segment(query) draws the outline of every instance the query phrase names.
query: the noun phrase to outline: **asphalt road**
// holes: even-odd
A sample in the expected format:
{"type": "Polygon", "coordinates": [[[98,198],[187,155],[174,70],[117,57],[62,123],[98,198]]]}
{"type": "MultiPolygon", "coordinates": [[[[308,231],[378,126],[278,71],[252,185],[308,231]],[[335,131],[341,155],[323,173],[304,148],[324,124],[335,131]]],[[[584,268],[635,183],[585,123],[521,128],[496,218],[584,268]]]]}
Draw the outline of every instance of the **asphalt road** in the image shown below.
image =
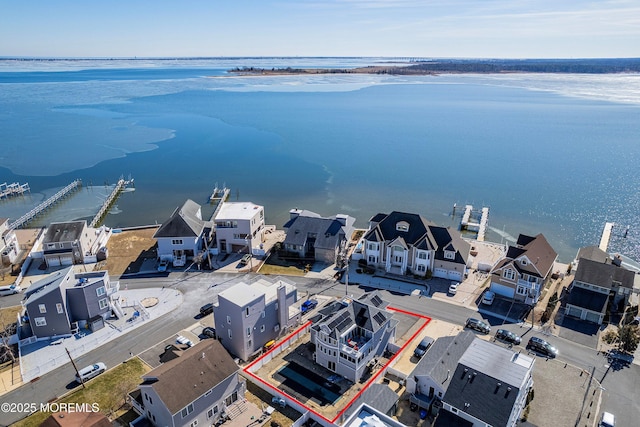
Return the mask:
{"type": "MultiPolygon", "coordinates": [[[[138,354],[164,340],[196,322],[200,307],[206,303],[215,301],[218,293],[243,277],[236,274],[202,273],[173,273],[164,277],[151,277],[120,280],[120,286],[132,289],[151,287],[173,287],[183,292],[183,304],[175,310],[163,316],[133,330],[128,334],[86,354],[76,360],[78,366],[82,367],[101,360],[109,367],[122,363],[129,357],[129,353],[138,354]]],[[[502,320],[489,318],[493,334],[498,327],[510,330],[522,336],[524,344],[532,334],[545,338],[559,349],[558,359],[589,371],[595,366],[595,378],[600,381],[605,389],[603,404],[600,411],[605,410],[616,414],[617,426],[636,426],[634,418],[640,413],[640,403],[635,397],[636,390],[640,389],[640,367],[633,364],[627,367],[609,366],[605,358],[592,349],[555,336],[547,337],[526,325],[514,324],[502,325],[502,320]]],[[[67,392],[73,388],[74,369],[69,363],[3,396],[1,401],[12,403],[35,403],[46,402],[67,392]]],[[[387,291],[381,291],[390,305],[456,324],[463,324],[468,317],[481,317],[477,312],[464,307],[429,298],[394,294],[387,291]]],[[[319,293],[329,296],[360,295],[365,291],[354,285],[345,290],[345,285],[329,280],[290,278],[297,283],[299,298],[319,293]]],[[[22,418],[27,414],[0,412],[0,425],[8,425],[22,418]]]]}

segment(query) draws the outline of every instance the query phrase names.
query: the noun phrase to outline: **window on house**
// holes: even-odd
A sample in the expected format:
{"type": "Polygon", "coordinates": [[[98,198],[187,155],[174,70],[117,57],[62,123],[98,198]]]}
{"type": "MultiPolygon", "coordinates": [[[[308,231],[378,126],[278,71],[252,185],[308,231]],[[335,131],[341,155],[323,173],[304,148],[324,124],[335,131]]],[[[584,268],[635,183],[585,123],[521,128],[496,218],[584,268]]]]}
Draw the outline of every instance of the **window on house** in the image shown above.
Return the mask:
{"type": "Polygon", "coordinates": [[[46,308],[45,304],[39,304],[38,307],[39,307],[39,311],[41,314],[45,314],[46,312],[46,308]]]}
{"type": "Polygon", "coordinates": [[[207,392],[205,392],[204,396],[207,396],[211,394],[213,390],[214,389],[212,389],[208,390],[207,392]]]}
{"type": "Polygon", "coordinates": [[[249,337],[251,336],[251,327],[247,327],[249,328],[246,328],[248,338],[249,337]]]}
{"type": "Polygon", "coordinates": [[[514,270],[510,269],[506,269],[503,273],[503,277],[509,280],[514,280],[515,278],[515,274],[514,270]]]}
{"type": "Polygon", "coordinates": [[[276,324],[274,327],[274,331],[277,332],[278,332],[280,328],[279,324],[276,324]]]}
{"type": "Polygon", "coordinates": [[[36,319],[35,317],[35,322],[36,326],[42,327],[40,326],[46,326],[46,319],[43,317],[37,317],[36,319]]]}
{"type": "Polygon", "coordinates": [[[278,310],[278,302],[275,302],[275,310],[278,310]]]}
{"type": "Polygon", "coordinates": [[[196,418],[190,425],[190,427],[196,427],[198,425],[198,421],[196,418]]]}
{"type": "Polygon", "coordinates": [[[228,314],[227,316],[227,323],[230,324],[231,324],[231,318],[228,314]]]}
{"type": "Polygon", "coordinates": [[[181,245],[183,244],[183,240],[181,239],[172,239],[172,244],[175,245],[181,245]]]}
{"type": "Polygon", "coordinates": [[[422,251],[418,252],[418,259],[427,259],[427,253],[422,251]]]}
{"type": "Polygon", "coordinates": [[[444,254],[445,259],[455,259],[455,252],[451,251],[445,251],[444,254]]]}
{"type": "Polygon", "coordinates": [[[232,330],[230,329],[228,329],[228,337],[231,338],[232,338],[232,330]]]}
{"type": "Polygon", "coordinates": [[[407,232],[409,229],[409,225],[408,223],[404,221],[401,221],[396,224],[396,230],[398,231],[407,232]]]}
{"type": "Polygon", "coordinates": [[[526,295],[527,293],[527,289],[521,286],[518,286],[516,291],[518,295],[526,295]]]}
{"type": "Polygon", "coordinates": [[[99,306],[101,310],[106,309],[108,306],[108,301],[105,297],[104,299],[99,300],[99,306]]]}
{"type": "Polygon", "coordinates": [[[152,398],[153,397],[149,396],[149,400],[150,404],[153,404],[152,398]]]}
{"type": "Polygon", "coordinates": [[[527,260],[525,259],[521,259],[521,264],[524,266],[528,265],[527,264],[527,260]]]}
{"type": "Polygon", "coordinates": [[[56,303],[56,307],[58,315],[59,314],[63,314],[64,312],[63,305],[60,303],[56,303]]]}
{"type": "Polygon", "coordinates": [[[265,325],[261,325],[260,330],[260,332],[264,332],[265,330],[265,325]]]}
{"type": "Polygon", "coordinates": [[[375,256],[370,255],[368,258],[368,262],[373,263],[375,263],[375,256]]]}
{"type": "Polygon", "coordinates": [[[425,272],[426,270],[426,266],[421,264],[417,266],[417,271],[421,272],[425,272]]]}
{"type": "Polygon", "coordinates": [[[106,291],[104,286],[101,286],[96,289],[97,296],[100,296],[105,295],[106,291]]]}
{"type": "Polygon", "coordinates": [[[245,312],[245,316],[248,317],[249,317],[249,307],[246,307],[245,312]]]}

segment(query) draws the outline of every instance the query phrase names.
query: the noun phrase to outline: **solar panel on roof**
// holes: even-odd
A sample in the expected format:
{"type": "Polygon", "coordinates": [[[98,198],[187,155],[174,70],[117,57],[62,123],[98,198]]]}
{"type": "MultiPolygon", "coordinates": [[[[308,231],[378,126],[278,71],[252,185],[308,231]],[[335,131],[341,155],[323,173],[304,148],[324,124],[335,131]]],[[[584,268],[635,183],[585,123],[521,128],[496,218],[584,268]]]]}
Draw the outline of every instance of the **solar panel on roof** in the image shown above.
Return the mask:
{"type": "Polygon", "coordinates": [[[381,325],[387,320],[383,313],[378,312],[373,317],[375,321],[379,324],[377,325],[381,325]]]}
{"type": "Polygon", "coordinates": [[[378,295],[374,295],[371,299],[371,303],[376,307],[379,307],[383,302],[379,296],[378,295]]]}

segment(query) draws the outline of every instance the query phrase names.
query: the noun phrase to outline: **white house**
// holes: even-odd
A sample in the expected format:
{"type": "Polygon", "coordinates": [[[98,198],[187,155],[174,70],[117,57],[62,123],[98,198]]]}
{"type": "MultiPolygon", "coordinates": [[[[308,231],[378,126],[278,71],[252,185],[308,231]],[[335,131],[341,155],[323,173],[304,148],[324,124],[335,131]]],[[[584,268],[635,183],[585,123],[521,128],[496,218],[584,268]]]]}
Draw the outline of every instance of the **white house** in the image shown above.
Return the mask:
{"type": "Polygon", "coordinates": [[[264,239],[265,226],[264,219],[264,207],[248,202],[224,202],[213,219],[215,223],[216,237],[216,245],[218,253],[249,253],[249,247],[253,255],[265,255],[262,246],[264,239]]]}

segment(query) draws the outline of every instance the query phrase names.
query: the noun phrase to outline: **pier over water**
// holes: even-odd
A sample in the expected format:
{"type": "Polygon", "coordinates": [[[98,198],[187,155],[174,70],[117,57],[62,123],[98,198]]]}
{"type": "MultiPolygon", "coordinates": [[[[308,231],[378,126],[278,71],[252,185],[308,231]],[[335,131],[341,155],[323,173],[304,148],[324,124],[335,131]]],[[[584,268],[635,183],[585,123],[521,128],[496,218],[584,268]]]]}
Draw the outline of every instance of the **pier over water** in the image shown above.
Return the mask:
{"type": "Polygon", "coordinates": [[[55,204],[82,186],[82,182],[80,179],[76,179],[68,185],[34,208],[9,225],[9,229],[16,229],[22,227],[31,221],[39,215],[55,205],[55,204]]]}

